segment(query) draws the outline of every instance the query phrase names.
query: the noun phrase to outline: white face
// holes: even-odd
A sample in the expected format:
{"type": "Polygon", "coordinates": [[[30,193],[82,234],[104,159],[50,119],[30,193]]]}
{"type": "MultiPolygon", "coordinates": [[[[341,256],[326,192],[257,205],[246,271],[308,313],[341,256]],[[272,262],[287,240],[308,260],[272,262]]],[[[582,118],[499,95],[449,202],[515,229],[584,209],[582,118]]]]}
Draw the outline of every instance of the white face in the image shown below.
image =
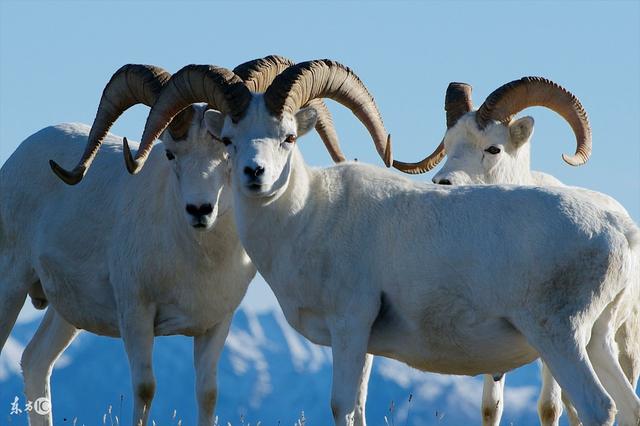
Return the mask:
{"type": "Polygon", "coordinates": [[[212,228],[217,218],[230,209],[231,205],[231,195],[229,185],[229,177],[230,167],[225,147],[215,139],[206,129],[203,117],[206,107],[201,105],[191,106],[196,109],[191,126],[185,140],[173,141],[168,131],[163,132],[162,139],[166,153],[167,160],[171,165],[183,205],[181,207],[189,224],[197,230],[205,231],[212,228]]]}
{"type": "Polygon", "coordinates": [[[533,131],[534,120],[530,117],[525,117],[512,122],[507,126],[497,123],[490,123],[484,130],[480,130],[475,121],[475,113],[468,113],[459,119],[455,125],[447,131],[445,138],[446,162],[431,180],[435,183],[455,185],[478,184],[529,184],[530,169],[529,156],[529,141],[533,131]]]}
{"type": "Polygon", "coordinates": [[[292,157],[298,137],[306,133],[315,125],[317,114],[313,108],[305,108],[293,115],[285,113],[282,118],[273,117],[265,107],[262,95],[256,94],[242,119],[236,124],[228,117],[224,118],[218,111],[207,111],[205,119],[209,132],[217,136],[226,147],[231,160],[234,186],[244,195],[251,198],[275,199],[286,190],[289,181],[292,157]]]}

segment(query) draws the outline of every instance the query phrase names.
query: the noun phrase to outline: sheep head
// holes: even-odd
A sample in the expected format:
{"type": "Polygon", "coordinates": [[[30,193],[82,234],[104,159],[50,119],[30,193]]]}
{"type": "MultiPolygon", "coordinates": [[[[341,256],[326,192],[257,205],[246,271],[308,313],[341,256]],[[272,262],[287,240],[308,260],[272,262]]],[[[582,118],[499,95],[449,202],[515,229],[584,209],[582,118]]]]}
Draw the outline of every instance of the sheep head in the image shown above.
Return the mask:
{"type": "Polygon", "coordinates": [[[234,180],[249,195],[259,197],[270,196],[282,189],[288,181],[288,166],[297,139],[315,126],[318,118],[317,110],[309,105],[311,101],[321,98],[330,98],[350,108],[371,133],[378,151],[387,165],[391,165],[390,139],[384,128],[378,110],[372,97],[355,74],[345,66],[329,60],[317,60],[292,66],[276,76],[264,94],[254,93],[244,84],[241,89],[236,83],[243,81],[234,73],[224,69],[208,66],[200,66],[199,70],[187,67],[175,74],[166,87],[176,87],[175,94],[164,100],[164,90],[149,115],[142,141],[143,146],[161,132],[173,115],[179,111],[189,102],[204,101],[210,103],[215,100],[215,93],[228,94],[227,102],[243,106],[237,112],[231,112],[225,105],[205,113],[205,121],[209,132],[226,145],[234,165],[234,180]],[[189,90],[189,96],[183,96],[189,90]]]}
{"type": "Polygon", "coordinates": [[[436,183],[450,184],[513,183],[523,184],[531,183],[529,163],[530,139],[533,132],[534,120],[530,116],[515,120],[514,116],[523,109],[533,106],[544,106],[560,114],[571,126],[576,137],[576,151],[574,155],[563,155],[563,159],[569,164],[575,166],[584,164],[591,154],[591,131],[586,113],[577,98],[565,89],[550,80],[538,77],[526,77],[501,86],[491,94],[477,111],[472,111],[471,87],[462,83],[451,83],[447,91],[445,106],[447,113],[447,131],[443,140],[432,155],[417,163],[394,162],[394,166],[405,173],[423,173],[435,167],[442,158],[447,155],[447,162],[432,180],[436,183]],[[454,99],[458,99],[458,109],[454,99]]]}
{"type": "MultiPolygon", "coordinates": [[[[215,142],[202,122],[207,105],[190,104],[173,118],[161,136],[165,151],[165,156],[159,149],[157,155],[165,158],[158,158],[159,163],[168,161],[169,166],[162,169],[165,175],[161,173],[153,176],[158,179],[171,174],[183,204],[179,208],[184,213],[189,224],[198,229],[206,230],[212,227],[217,217],[230,208],[230,194],[225,194],[224,189],[229,175],[226,151],[215,142]]],[[[170,80],[171,75],[161,68],[149,65],[136,65],[130,64],[122,67],[114,75],[104,89],[96,117],[90,132],[84,153],[77,166],[71,171],[67,171],[51,160],[50,164],[54,173],[66,183],[72,185],[78,184],[83,178],[96,156],[111,126],[122,113],[132,106],[141,103],[149,106],[153,105],[170,80]]],[[[124,156],[133,168],[136,161],[131,158],[128,142],[124,139],[124,156]]],[[[145,149],[138,150],[145,152],[145,158],[151,151],[151,145],[147,145],[145,149]]]]}
{"type": "MultiPolygon", "coordinates": [[[[234,68],[233,72],[241,78],[252,92],[263,93],[272,83],[275,77],[294,64],[293,60],[280,56],[274,55],[270,55],[266,57],[246,62],[234,68]]],[[[325,103],[320,99],[311,99],[304,107],[311,106],[317,111],[317,119],[315,128],[334,162],[341,162],[347,160],[342,152],[331,114],[325,103]]]]}

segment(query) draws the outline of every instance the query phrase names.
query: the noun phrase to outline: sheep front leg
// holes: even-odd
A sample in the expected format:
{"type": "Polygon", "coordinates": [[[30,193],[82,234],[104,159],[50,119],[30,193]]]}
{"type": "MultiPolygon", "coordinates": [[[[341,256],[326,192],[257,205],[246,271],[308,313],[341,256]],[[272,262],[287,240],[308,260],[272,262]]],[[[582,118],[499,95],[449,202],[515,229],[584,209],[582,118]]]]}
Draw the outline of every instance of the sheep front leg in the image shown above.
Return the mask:
{"type": "Polygon", "coordinates": [[[505,376],[503,373],[499,378],[491,375],[484,375],[484,382],[482,400],[482,422],[483,426],[498,426],[501,418],[504,406],[504,392],[505,376]]]}
{"type": "Polygon", "coordinates": [[[356,406],[354,416],[354,426],[366,426],[365,412],[369,380],[372,368],[373,359],[373,355],[367,354],[365,358],[365,362],[356,401],[356,406]]]}
{"type": "Polygon", "coordinates": [[[371,322],[364,324],[353,318],[335,320],[331,330],[331,341],[333,360],[333,375],[331,405],[333,415],[336,426],[353,426],[356,404],[356,398],[364,375],[366,371],[367,351],[371,322]],[[356,324],[361,324],[360,328],[356,324]]]}
{"type": "Polygon", "coordinates": [[[152,366],[152,356],[154,337],[154,325],[155,309],[143,306],[132,307],[121,314],[120,330],[130,365],[134,402],[132,422],[133,426],[147,425],[150,409],[155,392],[156,384],[152,366]]]}
{"type": "Polygon", "coordinates": [[[194,337],[194,359],[196,379],[196,393],[198,404],[198,426],[208,426],[212,425],[218,390],[217,385],[217,364],[227,336],[231,322],[231,315],[221,323],[210,329],[203,335],[194,337]]]}

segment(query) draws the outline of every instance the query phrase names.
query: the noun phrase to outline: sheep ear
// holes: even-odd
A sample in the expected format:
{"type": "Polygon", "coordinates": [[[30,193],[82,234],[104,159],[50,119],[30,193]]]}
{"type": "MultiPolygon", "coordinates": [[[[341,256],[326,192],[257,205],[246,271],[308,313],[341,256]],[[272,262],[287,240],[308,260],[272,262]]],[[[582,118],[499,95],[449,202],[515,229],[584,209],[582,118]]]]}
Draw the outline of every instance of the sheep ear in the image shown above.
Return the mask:
{"type": "Polygon", "coordinates": [[[210,109],[205,111],[204,118],[205,124],[207,129],[214,137],[219,139],[221,134],[222,129],[224,124],[225,115],[218,111],[210,109]]]}
{"type": "Polygon", "coordinates": [[[312,107],[308,107],[300,110],[295,114],[295,117],[297,125],[297,136],[301,136],[313,129],[316,123],[318,115],[317,111],[312,107]]]}
{"type": "Polygon", "coordinates": [[[519,147],[525,143],[528,142],[533,132],[534,126],[534,120],[531,116],[527,116],[514,121],[509,126],[510,141],[517,147],[519,147]]]}

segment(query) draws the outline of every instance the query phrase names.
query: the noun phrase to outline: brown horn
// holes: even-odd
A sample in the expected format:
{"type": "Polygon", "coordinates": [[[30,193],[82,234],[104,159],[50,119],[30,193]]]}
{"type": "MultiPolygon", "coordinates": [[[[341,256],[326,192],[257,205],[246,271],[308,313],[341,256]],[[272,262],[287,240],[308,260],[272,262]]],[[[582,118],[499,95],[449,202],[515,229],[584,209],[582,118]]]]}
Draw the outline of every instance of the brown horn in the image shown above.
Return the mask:
{"type": "Polygon", "coordinates": [[[445,97],[445,109],[446,113],[447,129],[452,128],[462,116],[469,112],[473,109],[472,98],[472,86],[465,83],[453,82],[448,85],[445,97]]]}
{"type": "Polygon", "coordinates": [[[141,103],[152,106],[165,83],[169,80],[171,75],[162,68],[150,65],[127,64],[120,68],[111,78],[105,87],[99,105],[88,139],[85,150],[80,160],[73,170],[67,171],[51,159],[49,163],[54,173],[67,184],[74,185],[81,181],[97,154],[104,139],[115,120],[125,111],[132,106],[141,103]]]}
{"type": "Polygon", "coordinates": [[[286,69],[294,64],[293,60],[277,55],[270,55],[265,57],[249,61],[237,66],[232,71],[243,80],[250,91],[257,93],[262,93],[268,88],[276,77],[286,69]]]}
{"type": "Polygon", "coordinates": [[[444,138],[433,152],[425,158],[416,163],[410,163],[393,160],[393,167],[402,172],[409,174],[420,174],[428,172],[436,166],[446,155],[445,151],[444,138]]]}
{"type": "Polygon", "coordinates": [[[336,132],[332,116],[325,102],[320,99],[315,99],[308,102],[306,106],[314,108],[317,113],[317,119],[315,129],[319,135],[334,162],[344,162],[346,159],[341,149],[338,136],[336,132]]]}
{"type": "Polygon", "coordinates": [[[240,78],[231,71],[224,68],[211,65],[187,65],[171,77],[160,94],[147,119],[142,139],[135,160],[131,155],[125,143],[125,161],[129,172],[134,175],[141,170],[151,150],[153,142],[164,130],[176,114],[193,103],[206,102],[212,107],[230,116],[235,123],[242,118],[251,99],[251,94],[240,78]]]}
{"type": "Polygon", "coordinates": [[[482,130],[492,119],[506,125],[510,122],[514,115],[526,108],[533,106],[544,106],[554,111],[563,117],[571,126],[576,138],[576,150],[574,155],[562,154],[564,161],[573,166],[578,166],[587,162],[592,150],[591,131],[587,114],[580,102],[572,93],[554,82],[542,77],[525,77],[506,84],[502,86],[489,95],[476,113],[476,120],[478,125],[482,130]]]}
{"type": "MultiPolygon", "coordinates": [[[[447,129],[452,128],[463,115],[469,112],[473,109],[471,94],[472,94],[472,86],[465,83],[452,82],[448,86],[445,97],[445,109],[446,113],[447,129]]],[[[437,147],[434,152],[422,160],[416,163],[408,163],[397,161],[393,161],[393,167],[405,173],[412,174],[421,174],[427,172],[435,167],[446,155],[444,141],[443,139],[437,147]]]]}
{"type": "MultiPolygon", "coordinates": [[[[294,65],[293,61],[284,57],[275,55],[271,55],[266,57],[246,62],[234,68],[233,72],[243,79],[248,88],[253,92],[264,92],[272,83],[275,78],[287,68],[294,65]]],[[[341,162],[346,160],[339,144],[339,140],[333,122],[332,115],[324,102],[320,99],[315,99],[308,102],[306,106],[314,107],[318,114],[315,128],[323,142],[334,162],[341,162]]]]}
{"type": "Polygon", "coordinates": [[[352,70],[337,62],[325,59],[305,62],[289,67],[274,79],[273,83],[266,91],[264,97],[267,108],[274,116],[280,116],[286,111],[292,115],[313,99],[322,98],[330,98],[349,108],[365,126],[371,135],[377,150],[387,166],[391,165],[391,150],[390,137],[385,130],[381,116],[373,98],[364,85],[352,70]]]}

